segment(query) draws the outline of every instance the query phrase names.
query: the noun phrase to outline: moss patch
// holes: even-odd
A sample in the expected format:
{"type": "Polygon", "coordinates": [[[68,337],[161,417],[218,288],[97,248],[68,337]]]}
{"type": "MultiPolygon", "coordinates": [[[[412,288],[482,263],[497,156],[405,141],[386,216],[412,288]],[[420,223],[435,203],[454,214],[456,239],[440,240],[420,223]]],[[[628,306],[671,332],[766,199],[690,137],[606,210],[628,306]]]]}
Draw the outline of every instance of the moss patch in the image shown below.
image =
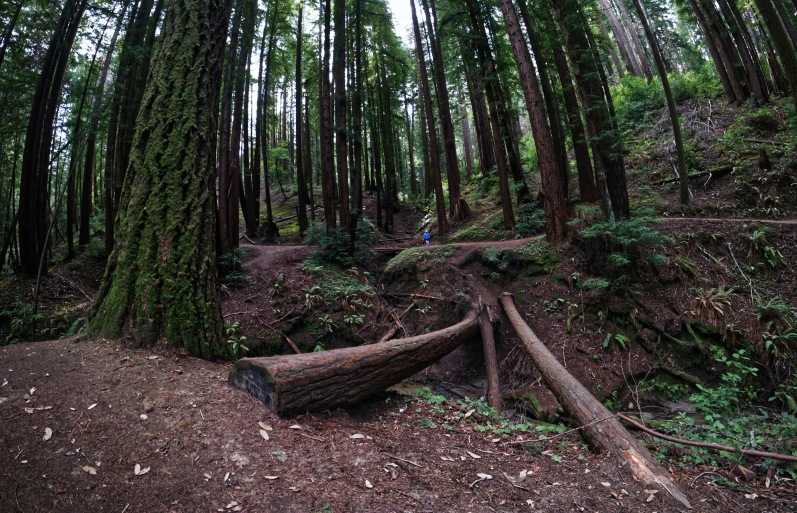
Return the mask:
{"type": "Polygon", "coordinates": [[[389,279],[396,279],[403,275],[413,275],[419,272],[425,272],[432,268],[435,264],[440,264],[444,262],[454,254],[458,248],[456,245],[444,245],[433,247],[413,247],[404,250],[389,261],[385,269],[385,277],[389,279]]]}

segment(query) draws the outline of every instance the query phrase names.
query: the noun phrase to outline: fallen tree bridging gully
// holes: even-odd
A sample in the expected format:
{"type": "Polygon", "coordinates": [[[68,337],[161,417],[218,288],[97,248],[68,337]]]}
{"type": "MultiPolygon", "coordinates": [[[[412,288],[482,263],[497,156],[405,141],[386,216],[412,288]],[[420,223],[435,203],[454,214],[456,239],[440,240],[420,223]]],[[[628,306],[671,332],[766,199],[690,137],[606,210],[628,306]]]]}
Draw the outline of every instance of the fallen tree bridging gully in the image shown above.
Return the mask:
{"type": "Polygon", "coordinates": [[[230,371],[228,383],[257,397],[279,415],[310,410],[327,410],[360,402],[376,392],[383,390],[429,366],[470,338],[479,333],[479,310],[472,305],[460,322],[444,329],[418,336],[368,345],[311,353],[270,357],[248,358],[237,361],[230,371]]]}
{"type": "Polygon", "coordinates": [[[678,488],[669,472],[626,430],[617,417],[613,414],[600,402],[576,379],[572,376],[539,339],[525,322],[517,310],[511,294],[505,292],[500,299],[506,314],[544,380],[559,402],[577,425],[584,426],[581,430],[585,437],[595,448],[615,454],[623,467],[627,466],[636,480],[651,486],[661,486],[685,507],[691,508],[689,501],[683,492],[678,488]]]}

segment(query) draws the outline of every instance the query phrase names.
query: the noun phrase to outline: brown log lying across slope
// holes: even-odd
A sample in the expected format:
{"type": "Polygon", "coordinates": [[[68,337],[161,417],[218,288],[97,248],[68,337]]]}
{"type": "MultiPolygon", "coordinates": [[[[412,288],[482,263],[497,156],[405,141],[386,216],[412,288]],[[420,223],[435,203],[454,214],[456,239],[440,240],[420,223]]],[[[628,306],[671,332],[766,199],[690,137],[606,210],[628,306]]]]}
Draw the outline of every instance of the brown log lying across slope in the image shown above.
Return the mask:
{"type": "Polygon", "coordinates": [[[478,310],[473,306],[463,320],[457,324],[438,331],[414,337],[363,346],[311,353],[239,360],[230,371],[228,383],[255,396],[280,415],[309,410],[325,410],[360,402],[372,394],[385,389],[425,368],[450,352],[479,331],[478,310]]]}
{"type": "Polygon", "coordinates": [[[578,425],[585,426],[582,430],[588,441],[602,450],[608,451],[618,456],[623,466],[628,466],[634,478],[648,486],[661,486],[683,505],[691,509],[688,499],[678,487],[669,473],[622,425],[619,420],[558,362],[554,356],[537,337],[521,317],[514,304],[511,294],[504,293],[501,298],[501,302],[509,319],[548,386],[560,403],[578,425]]]}
{"type": "MultiPolygon", "coordinates": [[[[727,173],[733,171],[734,166],[730,165],[722,166],[708,170],[703,171],[689,174],[687,178],[696,178],[709,175],[719,175],[727,173]]],[[[679,181],[681,179],[678,177],[663,179],[653,182],[654,185],[659,185],[667,183],[671,183],[679,181]]]]}

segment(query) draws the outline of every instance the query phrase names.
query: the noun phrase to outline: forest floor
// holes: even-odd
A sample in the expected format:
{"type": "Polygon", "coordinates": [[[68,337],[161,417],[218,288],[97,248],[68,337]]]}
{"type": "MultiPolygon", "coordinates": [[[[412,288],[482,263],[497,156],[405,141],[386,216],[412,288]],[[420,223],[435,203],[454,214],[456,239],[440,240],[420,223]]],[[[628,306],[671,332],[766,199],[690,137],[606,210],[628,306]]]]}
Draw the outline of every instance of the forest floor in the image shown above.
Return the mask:
{"type": "MultiPolygon", "coordinates": [[[[254,398],[226,384],[231,363],[199,361],[169,347],[140,348],[127,341],[70,338],[22,344],[35,317],[38,340],[78,333],[103,275],[103,254],[95,243],[74,261],[56,265],[44,278],[39,314],[30,309],[33,282],[18,278],[2,280],[0,303],[0,337],[10,344],[0,348],[0,511],[191,512],[195,511],[312,512],[683,511],[662,489],[639,486],[610,456],[591,454],[572,427],[576,427],[549,392],[508,322],[497,324],[496,339],[505,410],[500,418],[484,407],[485,373],[480,340],[471,340],[416,376],[356,407],[279,419],[254,398]]],[[[317,248],[301,243],[295,222],[281,223],[281,244],[242,244],[235,269],[224,277],[223,309],[231,345],[235,343],[240,356],[290,353],[286,335],[304,352],[374,342],[396,325],[389,314],[405,311],[397,337],[438,330],[458,321],[458,304],[511,291],[525,320],[573,375],[613,411],[630,411],[659,423],[683,418],[700,426],[706,421],[690,402],[697,382],[708,388],[719,386],[731,365],[719,357],[746,348],[760,371],[761,392],[721,419],[735,437],[734,417],[749,418],[757,411],[765,424],[742,424],[764,433],[766,424],[796,426],[768,398],[794,369],[792,357],[774,361],[763,348],[772,312],[759,305],[797,304],[797,231],[793,187],[777,164],[789,158],[783,138],[795,122],[774,106],[772,116],[701,102],[680,105],[690,136],[695,170],[733,165],[733,172],[692,180],[693,207],[685,209],[677,203],[677,184],[654,183],[672,176],[666,121],[656,121],[629,144],[629,182],[633,208],[654,207],[659,220],[636,229],[658,241],[637,258],[660,252],[667,261],[657,266],[643,265],[616,276],[607,271],[599,249],[576,227],[568,244],[553,249],[539,236],[525,237],[502,228],[500,208],[486,181],[474,179],[464,190],[474,218],[456,227],[448,242],[423,249],[419,230],[430,225],[427,211],[416,205],[403,205],[392,234],[380,234],[366,266],[332,265],[313,256],[317,248]],[[762,168],[760,148],[766,147],[775,169],[762,168]],[[775,250],[784,263],[767,265],[775,250]],[[719,289],[723,299],[710,302],[719,289]]],[[[742,461],[757,477],[745,482],[733,461],[640,436],[673,474],[697,512],[797,511],[797,493],[792,468],[761,460],[742,461]]],[[[291,214],[294,202],[274,194],[275,218],[291,214]]],[[[373,196],[365,195],[366,217],[375,219],[373,196]]],[[[588,225],[591,213],[576,211],[572,215],[588,225]]]]}

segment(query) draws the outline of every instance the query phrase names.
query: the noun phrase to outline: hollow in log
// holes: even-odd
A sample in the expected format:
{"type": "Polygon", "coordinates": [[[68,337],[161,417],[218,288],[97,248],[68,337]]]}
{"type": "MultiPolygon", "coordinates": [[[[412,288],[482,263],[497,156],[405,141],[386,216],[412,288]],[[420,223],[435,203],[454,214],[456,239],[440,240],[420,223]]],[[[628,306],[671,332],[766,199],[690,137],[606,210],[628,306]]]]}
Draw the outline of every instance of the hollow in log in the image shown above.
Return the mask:
{"type": "Polygon", "coordinates": [[[279,415],[310,410],[326,410],[357,403],[416,373],[435,362],[478,333],[479,328],[477,308],[473,307],[458,324],[435,332],[408,338],[369,345],[303,354],[256,358],[246,358],[238,361],[230,371],[228,382],[232,385],[246,391],[258,398],[279,415]]]}
{"type": "Polygon", "coordinates": [[[500,300],[509,319],[548,386],[560,403],[578,425],[583,426],[582,432],[588,441],[597,448],[615,454],[620,460],[622,466],[628,466],[634,479],[650,486],[661,486],[685,507],[691,508],[688,500],[683,492],[678,488],[669,472],[629,433],[616,417],[558,362],[555,357],[539,339],[521,317],[514,304],[511,294],[504,293],[500,300]]]}

